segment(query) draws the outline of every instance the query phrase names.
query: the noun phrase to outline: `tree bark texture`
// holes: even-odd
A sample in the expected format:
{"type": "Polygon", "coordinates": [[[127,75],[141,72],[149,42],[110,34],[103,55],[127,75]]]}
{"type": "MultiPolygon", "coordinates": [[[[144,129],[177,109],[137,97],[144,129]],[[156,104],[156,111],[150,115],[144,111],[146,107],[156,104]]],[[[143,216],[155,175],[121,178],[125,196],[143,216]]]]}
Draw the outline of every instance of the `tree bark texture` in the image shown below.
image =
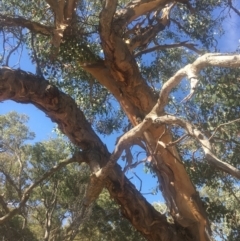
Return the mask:
{"type": "MultiPolygon", "coordinates": [[[[55,87],[51,85],[45,80],[29,73],[19,70],[12,70],[8,68],[2,68],[0,71],[0,101],[9,100],[13,100],[19,103],[31,103],[44,112],[53,121],[57,123],[62,132],[68,136],[71,141],[82,149],[85,153],[84,159],[87,163],[91,162],[92,149],[98,155],[98,163],[92,169],[106,165],[109,159],[110,155],[106,147],[94,132],[81,111],[70,97],[60,91],[55,87]]],[[[123,174],[119,166],[116,164],[107,179],[105,185],[112,197],[116,200],[119,205],[123,215],[127,218],[138,231],[140,231],[147,240],[164,240],[162,241],[173,240],[179,241],[186,240],[193,240],[187,229],[184,228],[179,225],[173,225],[168,223],[165,216],[156,211],[146,200],[126,177],[124,179],[124,185],[122,189],[121,181],[123,174]]]]}
{"type": "MultiPolygon", "coordinates": [[[[117,10],[118,0],[105,0],[99,18],[99,34],[104,55],[104,60],[98,60],[88,63],[79,60],[78,67],[83,69],[90,74],[113,95],[134,127],[144,124],[151,119],[162,120],[156,125],[151,124],[142,133],[148,152],[152,157],[152,163],[159,182],[159,187],[162,192],[175,223],[170,225],[164,216],[157,212],[136,189],[125,176],[122,184],[123,173],[118,165],[114,165],[104,180],[104,185],[119,205],[123,214],[144,237],[151,241],[179,241],[183,240],[200,241],[210,241],[211,230],[208,220],[197,191],[187,173],[175,146],[164,147],[172,141],[172,135],[165,125],[169,121],[173,123],[169,118],[165,118],[164,108],[168,102],[169,93],[186,76],[191,82],[191,92],[187,99],[194,93],[198,80],[198,74],[201,69],[209,65],[221,67],[240,67],[240,56],[226,56],[220,57],[216,55],[206,54],[202,56],[192,64],[180,70],[164,84],[158,97],[152,90],[142,76],[133,53],[134,49],[149,43],[157,33],[164,30],[169,24],[169,15],[175,3],[169,0],[144,0],[130,1],[125,8],[117,10]],[[129,42],[125,41],[125,27],[142,15],[153,11],[162,12],[156,24],[141,35],[133,37],[129,42]]],[[[82,150],[84,161],[88,163],[93,173],[103,169],[112,157],[104,144],[96,134],[82,112],[71,97],[63,93],[44,79],[23,71],[3,68],[0,71],[0,100],[2,101],[10,99],[22,103],[31,103],[44,112],[52,121],[57,123],[61,131],[76,145],[82,150]]],[[[35,33],[51,37],[55,49],[59,48],[64,35],[71,26],[71,22],[75,15],[74,9],[76,0],[61,1],[56,5],[55,1],[47,0],[48,3],[55,15],[55,26],[46,26],[20,18],[16,18],[0,15],[0,23],[11,27],[18,26],[25,27],[35,33]]],[[[178,0],[182,3],[192,10],[188,0],[178,0]]],[[[231,170],[238,177],[239,171],[229,166],[226,170],[231,170]]],[[[207,149],[208,154],[214,161],[219,162],[207,149]]],[[[194,48],[193,44],[189,47],[194,48]]]]}

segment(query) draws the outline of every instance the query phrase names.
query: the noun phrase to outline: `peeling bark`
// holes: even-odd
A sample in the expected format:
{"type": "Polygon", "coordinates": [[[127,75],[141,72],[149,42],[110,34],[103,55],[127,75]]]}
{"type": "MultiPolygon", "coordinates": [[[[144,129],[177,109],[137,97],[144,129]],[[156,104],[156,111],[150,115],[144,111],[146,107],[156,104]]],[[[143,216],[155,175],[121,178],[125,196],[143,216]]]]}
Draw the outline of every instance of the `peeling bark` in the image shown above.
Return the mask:
{"type": "MultiPolygon", "coordinates": [[[[20,103],[32,103],[49,116],[52,120],[58,124],[61,129],[70,139],[75,144],[85,151],[84,160],[88,161],[88,154],[92,149],[96,150],[100,153],[99,160],[100,167],[104,166],[108,162],[110,155],[105,146],[91,128],[90,124],[88,123],[83,114],[71,98],[63,93],[43,79],[20,70],[12,70],[8,68],[2,68],[0,71],[0,101],[10,99],[20,103]]],[[[164,241],[177,241],[194,240],[186,229],[176,224],[169,224],[164,216],[157,212],[136,189],[125,176],[123,190],[121,183],[123,174],[119,166],[115,165],[106,180],[105,185],[111,195],[118,203],[123,214],[142,235],[151,241],[161,240],[164,241]]]]}
{"type": "MultiPolygon", "coordinates": [[[[149,43],[152,37],[168,25],[170,9],[167,5],[173,2],[168,0],[135,0],[128,3],[124,9],[116,11],[117,1],[106,0],[100,15],[100,36],[105,57],[104,61],[88,64],[80,63],[80,66],[94,77],[113,94],[135,128],[120,139],[112,156],[93,130],[82,112],[77,107],[73,100],[43,79],[19,70],[13,70],[5,68],[0,70],[0,100],[10,99],[23,103],[32,103],[49,116],[69,138],[76,145],[84,151],[84,159],[90,166],[93,172],[92,181],[86,201],[86,206],[94,200],[103,186],[99,183],[96,189],[96,196],[91,194],[92,186],[96,186],[100,179],[108,189],[111,195],[118,203],[124,216],[149,240],[186,240],[209,241],[210,230],[208,220],[198,194],[188,175],[175,147],[166,148],[166,144],[172,142],[172,137],[170,132],[166,130],[164,123],[177,123],[187,129],[189,134],[199,138],[200,133],[191,131],[186,123],[179,120],[164,119],[164,108],[168,102],[169,92],[179,84],[183,77],[187,76],[191,83],[191,93],[184,100],[190,99],[193,94],[198,82],[197,75],[200,70],[209,65],[223,67],[239,67],[240,60],[239,56],[222,56],[218,54],[206,54],[200,57],[193,63],[180,70],[163,85],[158,99],[142,77],[135,59],[132,53],[136,47],[149,43]],[[168,224],[165,217],[154,210],[126,177],[122,183],[123,173],[115,163],[123,150],[138,135],[143,136],[157,176],[163,193],[175,221],[175,225],[168,224]],[[153,27],[129,46],[124,39],[124,28],[135,19],[152,11],[158,11],[162,13],[162,23],[153,27]],[[151,119],[157,119],[162,123],[158,125],[152,125],[151,119]],[[91,153],[98,153],[94,158],[91,153]],[[140,125],[138,119],[143,120],[140,125]],[[101,174],[105,169],[106,173],[101,174]]],[[[55,29],[53,43],[58,48],[65,30],[72,18],[75,1],[59,1],[47,0],[55,15],[55,29]]],[[[35,32],[48,35],[48,28],[31,22],[8,19],[9,24],[26,27],[35,32]]],[[[198,139],[206,147],[206,152],[210,159],[216,161],[209,151],[210,147],[204,140],[198,139]]],[[[188,0],[176,1],[185,4],[192,10],[188,0]]],[[[238,170],[232,170],[239,175],[238,170]]]]}
{"type": "MultiPolygon", "coordinates": [[[[186,227],[195,240],[204,241],[210,240],[208,236],[210,229],[206,215],[201,205],[200,199],[186,171],[184,166],[181,162],[175,147],[171,147],[172,155],[157,144],[158,139],[162,136],[163,142],[167,143],[171,142],[171,135],[167,130],[164,135],[165,128],[163,126],[157,128],[153,127],[149,128],[144,134],[149,153],[153,156],[153,164],[160,183],[160,187],[167,202],[173,217],[182,227],[186,227]],[[198,201],[193,201],[195,199],[198,201]]],[[[122,94],[118,93],[116,97],[125,112],[134,126],[138,124],[138,117],[143,118],[150,113],[156,102],[156,98],[141,76],[135,60],[129,50],[126,44],[119,35],[119,32],[115,31],[108,35],[104,35],[104,32],[99,32],[103,43],[103,48],[106,58],[105,63],[110,72],[109,78],[113,79],[111,86],[125,83],[121,87],[122,94]],[[132,107],[131,110],[124,104],[129,101],[132,107]]],[[[101,84],[105,85],[106,76],[102,76],[91,67],[91,72],[101,84]]],[[[109,27],[102,24],[100,18],[100,29],[109,27]]],[[[163,110],[156,112],[159,115],[163,114],[163,110]]]]}

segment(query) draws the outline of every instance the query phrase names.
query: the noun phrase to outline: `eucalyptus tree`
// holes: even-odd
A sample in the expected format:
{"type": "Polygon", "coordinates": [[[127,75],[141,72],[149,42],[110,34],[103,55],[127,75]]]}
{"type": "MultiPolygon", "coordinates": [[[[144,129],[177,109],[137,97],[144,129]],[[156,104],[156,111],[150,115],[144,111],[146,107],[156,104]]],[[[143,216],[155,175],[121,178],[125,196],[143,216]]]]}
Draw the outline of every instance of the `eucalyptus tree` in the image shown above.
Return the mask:
{"type": "Polygon", "coordinates": [[[73,158],[79,162],[86,162],[90,167],[92,172],[84,200],[84,207],[88,207],[99,195],[105,186],[113,199],[117,202],[122,213],[147,240],[211,240],[211,225],[207,214],[195,186],[200,188],[205,185],[222,184],[221,176],[229,178],[232,185],[236,185],[240,176],[237,154],[239,150],[238,121],[239,103],[237,99],[239,92],[239,75],[240,57],[238,53],[226,54],[218,53],[217,40],[224,30],[223,25],[230,13],[239,18],[240,14],[237,1],[226,0],[198,1],[179,0],[175,1],[163,0],[112,1],[82,0],[47,0],[31,1],[1,0],[0,22],[3,42],[2,61],[3,66],[0,71],[0,101],[9,99],[23,103],[32,103],[49,116],[77,148],[73,158]],[[169,223],[166,215],[156,211],[128,179],[124,176],[126,169],[137,166],[130,149],[137,144],[145,153],[145,159],[158,179],[159,189],[162,193],[174,222],[169,223]],[[21,63],[21,52],[29,52],[29,58],[36,67],[35,74],[12,68],[11,59],[21,63]],[[110,134],[115,130],[123,130],[123,135],[117,139],[115,148],[111,154],[98,134],[110,134]],[[126,167],[123,171],[116,162],[122,156],[126,161],[126,167]],[[189,95],[184,84],[188,80],[189,84],[189,95]],[[18,58],[11,57],[18,52],[18,58]]]}
{"type": "Polygon", "coordinates": [[[117,206],[106,191],[102,194],[98,201],[92,205],[83,216],[82,209],[82,204],[89,176],[89,169],[86,164],[72,163],[60,161],[70,156],[74,148],[61,138],[51,139],[47,141],[29,144],[28,142],[33,141],[34,133],[30,132],[26,124],[28,117],[15,112],[11,112],[0,117],[1,134],[0,175],[1,180],[0,187],[1,194],[0,203],[1,222],[0,231],[0,235],[1,239],[6,241],[35,240],[43,240],[47,241],[54,240],[78,240],[76,239],[87,240],[91,239],[98,240],[109,240],[110,238],[116,240],[144,240],[124,218],[120,214],[117,206]]]}

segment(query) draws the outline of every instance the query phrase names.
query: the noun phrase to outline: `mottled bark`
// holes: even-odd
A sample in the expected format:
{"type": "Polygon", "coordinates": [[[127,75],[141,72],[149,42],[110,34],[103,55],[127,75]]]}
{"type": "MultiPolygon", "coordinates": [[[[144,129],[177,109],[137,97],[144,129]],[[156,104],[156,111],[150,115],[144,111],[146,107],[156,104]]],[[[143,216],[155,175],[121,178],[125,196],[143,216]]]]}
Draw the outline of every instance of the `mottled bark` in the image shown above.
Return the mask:
{"type": "MultiPolygon", "coordinates": [[[[117,11],[117,0],[106,0],[100,15],[99,32],[105,59],[94,63],[79,63],[82,68],[96,78],[118,101],[132,124],[144,139],[149,153],[152,157],[152,163],[159,181],[160,187],[175,221],[174,225],[168,224],[165,217],[157,212],[152,208],[126,177],[121,184],[123,174],[118,165],[114,165],[111,171],[107,171],[107,178],[102,178],[111,195],[119,204],[123,214],[132,224],[138,230],[149,240],[153,241],[160,240],[185,240],[210,241],[208,234],[210,232],[209,223],[197,192],[188,175],[174,145],[165,149],[166,144],[173,142],[171,134],[165,127],[163,123],[168,123],[169,119],[164,118],[164,108],[168,102],[169,94],[173,88],[177,86],[183,77],[188,77],[191,82],[191,93],[185,100],[191,98],[197,85],[197,74],[204,67],[208,65],[223,67],[239,67],[239,56],[234,56],[204,55],[193,63],[180,70],[164,84],[158,98],[153,92],[142,77],[133,53],[135,48],[147,44],[160,31],[164,29],[169,23],[169,16],[173,2],[168,0],[137,0],[131,1],[122,9],[117,11]],[[128,36],[124,29],[127,25],[140,16],[155,11],[159,20],[157,25],[151,26],[139,36],[135,35],[129,42],[125,41],[124,37],[128,36]],[[157,125],[153,125],[147,121],[153,117],[162,121],[157,125]]],[[[82,149],[84,154],[84,159],[90,166],[94,174],[104,169],[110,158],[113,164],[124,148],[117,145],[114,153],[111,157],[106,147],[92,129],[82,112],[77,107],[73,100],[43,79],[19,70],[15,71],[4,67],[0,72],[0,100],[10,99],[23,103],[32,103],[47,114],[52,120],[58,124],[63,133],[67,135],[71,141],[82,149]]],[[[56,26],[53,38],[53,44],[58,48],[68,23],[65,18],[67,14],[71,20],[74,10],[75,1],[60,1],[58,6],[53,0],[47,0],[55,14],[56,26]]],[[[35,32],[48,35],[50,30],[34,23],[24,21],[19,21],[18,26],[26,27],[35,32]]],[[[134,138],[138,135],[134,133],[131,138],[129,134],[125,140],[120,140],[128,145],[129,140],[134,138]]],[[[192,10],[188,0],[180,0],[176,2],[184,3],[192,10]]],[[[87,204],[95,199],[90,192],[87,204]]],[[[99,179],[94,175],[92,184],[96,184],[99,179]]],[[[9,19],[9,24],[18,24],[13,19],[9,19]]]]}
{"type": "MultiPolygon", "coordinates": [[[[170,209],[171,213],[174,218],[182,227],[186,227],[195,240],[205,241],[209,240],[208,234],[210,230],[207,218],[201,204],[199,196],[186,171],[174,146],[171,147],[171,154],[166,150],[157,144],[160,137],[165,144],[171,142],[171,135],[163,125],[157,128],[151,126],[144,134],[149,153],[153,156],[153,164],[160,183],[160,187],[170,209]]],[[[110,5],[105,5],[100,16],[100,34],[103,44],[102,44],[106,59],[105,63],[110,73],[109,77],[103,76],[98,76],[98,72],[93,70],[95,68],[88,69],[103,86],[107,78],[112,78],[110,85],[121,85],[121,93],[114,95],[120,104],[134,126],[138,125],[138,118],[143,119],[151,112],[157,101],[157,100],[150,88],[142,78],[135,60],[121,36],[121,32],[118,25],[114,25],[115,21],[109,19],[113,24],[105,24],[105,17],[111,9],[110,5]],[[131,109],[128,108],[127,102],[130,102],[131,109]],[[111,27],[111,31],[107,28],[111,27]]],[[[164,114],[163,109],[159,110],[155,114],[160,115],[164,114]]],[[[159,1],[159,8],[163,7],[160,3],[159,1]]],[[[164,5],[168,2],[164,2],[164,5]]]]}
{"type": "MultiPolygon", "coordinates": [[[[43,79],[19,70],[12,70],[8,68],[2,68],[0,71],[0,101],[2,101],[10,99],[20,103],[32,103],[49,116],[52,120],[58,124],[61,129],[70,139],[74,143],[84,150],[84,160],[90,163],[92,150],[99,155],[99,163],[100,167],[104,166],[108,161],[110,155],[106,147],[94,132],[81,111],[70,97],[63,93],[43,79]]],[[[123,214],[132,224],[140,232],[149,240],[154,241],[158,240],[167,241],[171,240],[175,241],[192,240],[188,231],[176,224],[174,225],[168,223],[165,216],[160,214],[152,207],[127,178],[124,178],[124,183],[123,188],[121,183],[123,174],[119,166],[115,166],[104,183],[111,195],[118,203],[123,214]]]]}

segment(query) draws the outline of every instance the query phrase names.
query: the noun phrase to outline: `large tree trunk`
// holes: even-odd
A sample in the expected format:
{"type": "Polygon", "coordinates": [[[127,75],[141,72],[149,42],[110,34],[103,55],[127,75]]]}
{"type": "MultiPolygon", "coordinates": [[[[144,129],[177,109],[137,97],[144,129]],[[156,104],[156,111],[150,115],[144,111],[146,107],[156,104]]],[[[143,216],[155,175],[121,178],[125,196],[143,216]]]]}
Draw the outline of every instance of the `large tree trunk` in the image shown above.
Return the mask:
{"type": "MultiPolygon", "coordinates": [[[[82,113],[73,100],[43,79],[19,70],[12,70],[8,68],[2,68],[0,71],[0,102],[9,99],[21,103],[32,103],[50,117],[52,121],[56,122],[63,133],[67,135],[72,142],[84,150],[86,163],[87,161],[93,169],[98,169],[97,165],[105,166],[109,159],[110,155],[106,147],[94,132],[82,113]],[[96,159],[97,163],[92,164],[96,159]],[[95,159],[93,161],[93,155],[95,159]]],[[[192,240],[197,240],[190,235],[188,230],[177,224],[169,224],[164,215],[162,215],[153,208],[126,177],[124,179],[124,184],[122,187],[121,182],[123,174],[119,166],[115,165],[105,183],[105,185],[111,195],[118,203],[123,214],[132,224],[140,232],[149,240],[154,241],[158,240],[167,241],[171,240],[175,241],[192,240]]]]}
{"type": "MultiPolygon", "coordinates": [[[[157,128],[154,127],[148,130],[144,135],[147,146],[150,153],[149,154],[153,156],[153,164],[160,183],[160,187],[174,218],[182,227],[186,227],[194,237],[193,240],[210,240],[205,234],[205,229],[209,228],[207,219],[198,194],[188,175],[175,147],[173,146],[167,150],[157,144],[159,137],[166,144],[172,142],[171,134],[167,131],[163,125],[157,128]],[[155,150],[157,146],[157,151],[155,150]]],[[[142,120],[151,110],[157,101],[150,89],[144,83],[140,77],[136,86],[123,85],[115,80],[111,75],[105,66],[99,67],[99,65],[84,67],[90,73],[102,84],[108,88],[115,97],[118,100],[129,119],[134,126],[138,125],[139,116],[142,120]]],[[[128,79],[126,82],[132,83],[132,81],[128,79]]]]}
{"type": "MultiPolygon", "coordinates": [[[[118,20],[112,21],[111,17],[115,12],[114,7],[114,3],[105,6],[100,16],[100,34],[102,41],[102,46],[106,57],[106,61],[97,63],[93,65],[85,65],[83,68],[90,73],[114,95],[134,127],[139,124],[139,119],[143,120],[153,109],[158,100],[151,89],[142,78],[135,60],[127,45],[121,37],[121,32],[119,28],[118,20]]],[[[166,144],[171,142],[171,133],[162,125],[157,128],[153,127],[149,128],[144,134],[144,138],[149,151],[149,155],[153,155],[153,164],[160,183],[160,189],[162,191],[172,215],[177,223],[186,228],[191,233],[194,240],[205,241],[209,240],[210,227],[198,194],[188,175],[175,147],[166,149],[158,145],[159,138],[166,144]]],[[[159,116],[164,115],[164,111],[154,113],[159,116]]],[[[162,4],[165,5],[167,1],[162,4]]]]}
{"type": "MultiPolygon", "coordinates": [[[[187,173],[175,147],[173,146],[167,149],[158,144],[159,139],[166,144],[172,141],[171,133],[163,125],[156,127],[151,127],[142,134],[149,153],[152,157],[152,162],[162,191],[175,222],[173,225],[167,223],[166,217],[158,213],[142,196],[126,177],[121,184],[123,174],[118,165],[115,165],[105,181],[105,185],[114,199],[119,203],[123,214],[132,224],[138,230],[149,240],[153,241],[162,240],[182,240],[209,241],[209,225],[198,194],[187,173]]],[[[110,1],[104,1],[103,9],[100,15],[99,32],[105,57],[105,60],[89,64],[80,63],[81,67],[93,76],[113,94],[130,120],[133,126],[137,126],[153,109],[155,105],[159,100],[143,79],[132,53],[138,43],[136,39],[129,45],[123,39],[123,30],[126,25],[140,16],[155,9],[162,10],[162,17],[156,27],[151,29],[141,41],[148,42],[158,32],[164,29],[169,24],[169,13],[172,8],[165,5],[173,1],[165,0],[131,1],[123,11],[116,12],[117,0],[110,1]]],[[[95,173],[109,162],[110,155],[106,147],[94,132],[82,113],[71,98],[60,92],[46,81],[35,76],[21,71],[15,71],[4,68],[0,70],[0,100],[10,99],[23,103],[32,103],[47,114],[69,138],[72,142],[81,148],[85,153],[85,159],[95,173]]],[[[61,38],[66,27],[66,19],[71,19],[71,16],[65,16],[65,20],[58,16],[60,7],[48,1],[56,16],[56,30],[60,26],[64,26],[59,32],[55,31],[53,38],[54,47],[58,48],[61,42],[61,38]]],[[[42,25],[30,25],[35,32],[42,32],[42,25]]],[[[164,115],[164,111],[155,111],[155,115],[160,116],[164,115]]],[[[27,27],[28,23],[17,23],[21,26],[27,27]]],[[[74,4],[70,4],[69,9],[74,8],[74,4]]],[[[50,29],[43,34],[49,35],[50,29]]],[[[179,2],[189,2],[180,0],[179,2]]]]}

